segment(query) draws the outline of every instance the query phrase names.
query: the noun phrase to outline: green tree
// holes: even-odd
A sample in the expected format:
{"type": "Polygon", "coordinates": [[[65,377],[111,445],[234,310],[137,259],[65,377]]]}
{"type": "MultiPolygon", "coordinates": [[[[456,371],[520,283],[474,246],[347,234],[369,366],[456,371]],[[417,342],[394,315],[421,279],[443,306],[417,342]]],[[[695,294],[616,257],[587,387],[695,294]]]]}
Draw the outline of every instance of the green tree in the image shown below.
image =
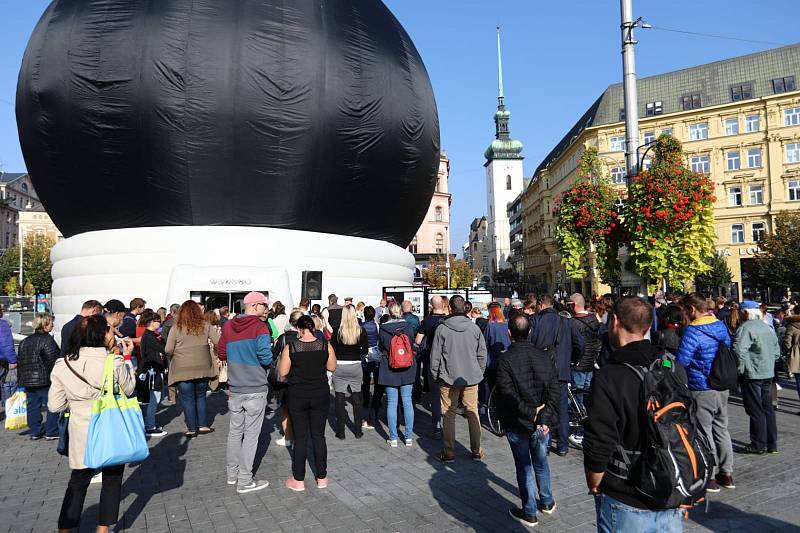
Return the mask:
{"type": "Polygon", "coordinates": [[[755,266],[753,280],[756,285],[763,288],[772,287],[784,287],[794,291],[800,291],[800,211],[782,211],[774,219],[773,232],[765,237],[759,244],[760,251],[755,258],[755,266]]]}
{"type": "Polygon", "coordinates": [[[698,290],[707,289],[721,291],[731,283],[733,275],[725,259],[717,254],[713,254],[708,260],[712,269],[695,277],[695,284],[698,290]]]}
{"type": "MultiPolygon", "coordinates": [[[[23,265],[24,285],[32,285],[35,292],[51,293],[52,281],[52,264],[50,258],[50,254],[54,241],[43,236],[30,234],[26,237],[23,252],[23,265]]],[[[19,265],[19,245],[14,245],[6,250],[0,260],[0,280],[7,280],[12,277],[18,277],[19,265]]]]}
{"type": "Polygon", "coordinates": [[[446,260],[442,255],[431,260],[427,267],[423,271],[423,278],[426,283],[435,288],[446,288],[471,287],[475,276],[475,272],[466,261],[457,259],[450,261],[450,287],[447,287],[447,269],[446,260]]]}
{"type": "Polygon", "coordinates": [[[18,295],[18,283],[17,278],[12,276],[12,277],[8,279],[4,285],[4,290],[7,296],[14,297],[18,295]]]}

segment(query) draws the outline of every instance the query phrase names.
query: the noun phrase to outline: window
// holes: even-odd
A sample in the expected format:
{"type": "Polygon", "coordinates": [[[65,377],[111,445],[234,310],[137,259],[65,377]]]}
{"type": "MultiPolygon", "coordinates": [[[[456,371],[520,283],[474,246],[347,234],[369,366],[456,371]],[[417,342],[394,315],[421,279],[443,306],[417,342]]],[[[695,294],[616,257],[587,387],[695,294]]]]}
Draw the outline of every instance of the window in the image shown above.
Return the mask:
{"type": "Polygon", "coordinates": [[[742,187],[738,186],[728,188],[729,203],[729,207],[735,207],[742,206],[742,187]]]}
{"type": "Polygon", "coordinates": [[[785,145],[786,155],[786,163],[800,163],[800,143],[789,143],[785,145]]]}
{"type": "Polygon", "coordinates": [[[739,132],[739,123],[738,118],[730,118],[725,120],[724,124],[725,126],[725,135],[737,135],[739,132]]]}
{"type": "Polygon", "coordinates": [[[620,121],[624,121],[626,117],[625,110],[624,108],[620,108],[619,111],[619,119],[620,121]]]}
{"type": "Polygon", "coordinates": [[[766,234],[766,227],[764,222],[756,222],[752,224],[752,238],[753,242],[758,243],[762,241],[766,234]]]}
{"type": "Polygon", "coordinates": [[[650,170],[650,169],[652,165],[652,161],[649,157],[642,160],[642,169],[645,170],[650,170]]]}
{"type": "Polygon", "coordinates": [[[752,83],[744,83],[737,85],[730,87],[731,95],[731,101],[735,102],[738,101],[745,100],[753,98],[752,83]]]}
{"type": "Polygon", "coordinates": [[[731,244],[744,244],[744,224],[735,224],[731,226],[731,244]]]}
{"type": "Polygon", "coordinates": [[[787,186],[788,184],[788,197],[789,201],[800,201],[800,180],[789,180],[787,186]]]}
{"type": "Polygon", "coordinates": [[[614,208],[618,215],[622,216],[625,206],[625,202],[623,198],[619,197],[615,200],[614,204],[614,208]]]}
{"type": "Polygon", "coordinates": [[[747,154],[748,166],[750,168],[757,168],[761,167],[761,148],[754,148],[748,150],[747,154]]]}
{"type": "Polygon", "coordinates": [[[689,124],[689,136],[691,141],[699,140],[708,139],[708,124],[704,122],[702,123],[689,124]]]}
{"type": "Polygon", "coordinates": [[[413,254],[417,254],[417,237],[415,236],[412,240],[408,248],[409,252],[413,254]]]}
{"type": "Polygon", "coordinates": [[[763,192],[763,185],[760,184],[756,185],[750,185],[749,190],[749,205],[759,205],[764,203],[763,200],[764,199],[763,192]]]}
{"type": "Polygon", "coordinates": [[[700,108],[701,106],[701,98],[700,93],[692,93],[694,94],[685,95],[680,98],[680,102],[681,108],[684,111],[700,108]]]}
{"type": "Polygon", "coordinates": [[[506,180],[506,188],[507,190],[511,190],[512,188],[512,180],[510,175],[507,175],[506,180]]]}
{"type": "Polygon", "coordinates": [[[625,151],[625,140],[624,136],[613,136],[609,138],[609,150],[613,152],[614,151],[625,151]]]}
{"type": "Polygon", "coordinates": [[[772,81],[773,92],[776,94],[780,93],[793,91],[796,90],[795,79],[793,75],[785,77],[774,79],[772,81]]]}
{"type": "Polygon", "coordinates": [[[656,101],[654,102],[650,102],[646,104],[645,109],[645,116],[654,116],[663,114],[663,107],[661,101],[656,101]]]}
{"type": "Polygon", "coordinates": [[[789,108],[784,110],[784,126],[800,125],[800,107],[796,107],[794,108],[789,108]]]}
{"type": "Polygon", "coordinates": [[[29,191],[29,189],[27,183],[22,183],[21,188],[22,192],[27,194],[29,191]]]}
{"type": "Polygon", "coordinates": [[[619,166],[615,166],[610,169],[611,180],[613,184],[621,184],[625,183],[625,179],[626,171],[625,167],[619,166]]]}
{"type": "Polygon", "coordinates": [[[726,153],[726,168],[728,171],[739,170],[741,165],[740,162],[740,153],[737,149],[736,151],[730,151],[726,153]]]}
{"type": "Polygon", "coordinates": [[[669,127],[671,128],[665,128],[661,130],[661,134],[663,135],[667,135],[672,136],[673,134],[673,128],[669,127]]]}
{"type": "Polygon", "coordinates": [[[707,155],[703,155],[699,156],[692,156],[690,159],[690,165],[693,172],[701,173],[706,174],[710,174],[710,157],[707,155]]]}
{"type": "Polygon", "coordinates": [[[648,131],[643,133],[643,144],[647,145],[655,141],[655,132],[653,131],[648,131]]]}
{"type": "Polygon", "coordinates": [[[437,233],[435,239],[435,249],[437,254],[441,254],[444,253],[443,238],[442,234],[441,233],[437,233]]]}
{"type": "Polygon", "coordinates": [[[435,209],[435,221],[437,222],[441,222],[442,220],[442,209],[440,206],[436,206],[435,209]]]}
{"type": "Polygon", "coordinates": [[[745,117],[746,127],[746,132],[756,132],[760,130],[760,115],[749,115],[745,117]]]}

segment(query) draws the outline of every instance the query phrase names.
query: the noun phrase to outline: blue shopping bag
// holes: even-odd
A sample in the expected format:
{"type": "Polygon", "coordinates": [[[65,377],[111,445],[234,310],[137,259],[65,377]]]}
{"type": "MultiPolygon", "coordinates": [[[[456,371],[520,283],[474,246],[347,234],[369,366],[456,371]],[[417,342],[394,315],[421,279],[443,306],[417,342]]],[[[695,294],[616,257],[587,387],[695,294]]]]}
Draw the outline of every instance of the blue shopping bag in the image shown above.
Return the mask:
{"type": "Polygon", "coordinates": [[[100,398],[93,402],[84,456],[84,464],[89,468],[98,468],[142,461],[150,455],[145,436],[143,417],[136,397],[128,399],[125,395],[114,394],[114,355],[110,355],[106,358],[103,382],[100,398]]]}

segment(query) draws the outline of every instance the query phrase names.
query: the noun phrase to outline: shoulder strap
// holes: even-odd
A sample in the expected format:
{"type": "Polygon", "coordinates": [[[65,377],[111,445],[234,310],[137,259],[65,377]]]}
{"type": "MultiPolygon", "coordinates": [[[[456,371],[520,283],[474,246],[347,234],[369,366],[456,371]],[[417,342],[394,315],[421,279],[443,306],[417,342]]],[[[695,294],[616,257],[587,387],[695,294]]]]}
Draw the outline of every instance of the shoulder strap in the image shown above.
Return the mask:
{"type": "Polygon", "coordinates": [[[645,373],[643,367],[637,366],[627,363],[621,363],[625,366],[629,368],[634,371],[642,382],[644,382],[644,377],[645,373]]]}
{"type": "Polygon", "coordinates": [[[66,365],[71,372],[80,380],[89,386],[97,390],[102,390],[102,389],[90,383],[82,376],[75,371],[73,367],[69,364],[68,359],[65,355],[64,360],[66,365]]]}

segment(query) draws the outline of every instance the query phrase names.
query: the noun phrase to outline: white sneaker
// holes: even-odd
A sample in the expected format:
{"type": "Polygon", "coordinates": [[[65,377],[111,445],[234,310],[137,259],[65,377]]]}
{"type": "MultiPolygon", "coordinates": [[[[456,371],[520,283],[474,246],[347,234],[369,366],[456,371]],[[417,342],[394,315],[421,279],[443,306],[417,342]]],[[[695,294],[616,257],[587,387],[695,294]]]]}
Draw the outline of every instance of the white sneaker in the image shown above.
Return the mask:
{"type": "Polygon", "coordinates": [[[292,445],[292,441],[285,438],[285,436],[282,436],[282,437],[276,440],[275,443],[277,445],[287,447],[291,447],[292,445]]]}
{"type": "Polygon", "coordinates": [[[413,439],[409,438],[405,440],[405,445],[408,447],[412,447],[413,445],[413,439]]]}
{"type": "Polygon", "coordinates": [[[389,446],[393,448],[397,448],[398,446],[398,440],[396,439],[389,439],[386,441],[389,446]]]}
{"type": "Polygon", "coordinates": [[[362,424],[362,429],[374,429],[374,426],[370,425],[367,421],[363,421],[362,424]]]}
{"type": "Polygon", "coordinates": [[[237,476],[233,476],[235,477],[228,477],[226,480],[227,485],[235,485],[237,482],[237,476]]]}
{"type": "Polygon", "coordinates": [[[90,482],[91,484],[102,483],[102,472],[100,471],[93,475],[90,482]]]}
{"type": "Polygon", "coordinates": [[[243,494],[256,491],[261,490],[269,486],[269,482],[265,480],[257,480],[253,479],[250,484],[243,486],[237,486],[237,493],[243,494]]]}

